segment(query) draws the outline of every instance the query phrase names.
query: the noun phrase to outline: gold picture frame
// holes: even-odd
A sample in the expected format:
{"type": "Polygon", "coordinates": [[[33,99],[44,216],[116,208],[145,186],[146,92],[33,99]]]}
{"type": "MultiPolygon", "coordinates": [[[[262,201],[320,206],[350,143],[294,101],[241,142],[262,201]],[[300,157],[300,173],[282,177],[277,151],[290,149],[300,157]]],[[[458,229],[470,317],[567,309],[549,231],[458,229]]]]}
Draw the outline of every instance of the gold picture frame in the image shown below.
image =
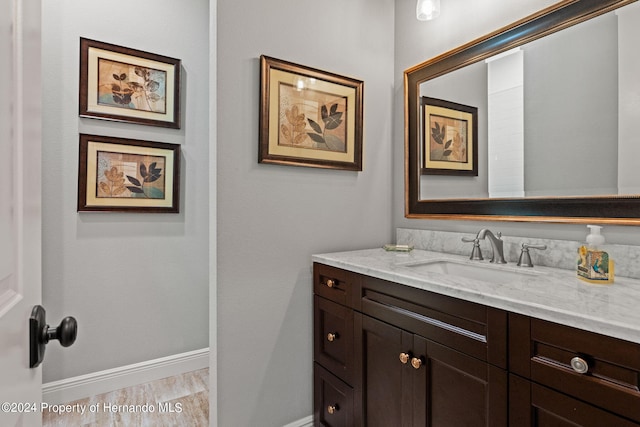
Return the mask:
{"type": "Polygon", "coordinates": [[[259,158],[259,163],[267,163],[358,171],[362,171],[363,123],[363,82],[358,80],[273,58],[262,55],[260,59],[261,66],[259,158]]]}
{"type": "Polygon", "coordinates": [[[180,129],[180,95],[181,61],[177,59],[84,38],[80,38],[80,68],[79,113],[81,117],[85,117],[180,129]]]}
{"type": "Polygon", "coordinates": [[[180,145],[175,144],[129,139],[84,134],[80,135],[78,193],[77,208],[78,212],[89,211],[108,211],[162,213],[179,213],[180,173],[180,145]]]}
{"type": "Polygon", "coordinates": [[[440,99],[425,97],[421,97],[421,104],[423,112],[423,158],[422,175],[447,175],[478,176],[478,154],[477,107],[468,106],[440,99]]]}

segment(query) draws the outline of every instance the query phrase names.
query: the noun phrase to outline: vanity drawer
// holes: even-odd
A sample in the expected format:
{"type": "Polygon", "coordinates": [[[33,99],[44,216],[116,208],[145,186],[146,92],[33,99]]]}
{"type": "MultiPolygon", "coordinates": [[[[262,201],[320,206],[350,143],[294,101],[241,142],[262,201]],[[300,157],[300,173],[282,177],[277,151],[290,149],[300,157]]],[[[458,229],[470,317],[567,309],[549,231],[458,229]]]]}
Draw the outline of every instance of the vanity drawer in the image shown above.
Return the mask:
{"type": "Polygon", "coordinates": [[[640,423],[640,344],[630,342],[538,319],[512,314],[510,318],[510,366],[512,371],[535,382],[562,392],[640,423]]]}
{"type": "Polygon", "coordinates": [[[348,271],[322,264],[314,263],[314,293],[337,303],[350,307],[354,307],[354,295],[357,295],[356,289],[359,282],[356,274],[348,271]]]}
{"type": "Polygon", "coordinates": [[[318,364],[314,363],[314,425],[318,426],[337,427],[354,427],[354,392],[352,388],[318,364]]]}
{"type": "Polygon", "coordinates": [[[361,295],[362,313],[394,325],[461,352],[504,369],[507,367],[507,313],[501,310],[427,291],[382,280],[377,278],[362,276],[361,283],[361,295]]]}
{"type": "Polygon", "coordinates": [[[355,358],[354,345],[354,310],[315,295],[314,300],[314,322],[315,326],[314,341],[314,360],[319,363],[349,384],[353,384],[355,358]]]}
{"type": "Polygon", "coordinates": [[[577,426],[588,427],[637,427],[639,424],[590,404],[573,398],[569,396],[511,374],[509,388],[509,426],[532,427],[562,426],[573,427],[577,426]]]}

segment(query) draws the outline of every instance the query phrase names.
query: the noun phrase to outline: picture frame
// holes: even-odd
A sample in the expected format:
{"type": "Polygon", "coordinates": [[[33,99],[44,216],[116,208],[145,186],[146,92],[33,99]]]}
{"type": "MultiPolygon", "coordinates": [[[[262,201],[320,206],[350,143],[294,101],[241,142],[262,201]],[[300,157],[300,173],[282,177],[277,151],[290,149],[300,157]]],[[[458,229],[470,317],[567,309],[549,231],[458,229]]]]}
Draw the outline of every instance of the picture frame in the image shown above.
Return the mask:
{"type": "Polygon", "coordinates": [[[423,160],[421,171],[422,175],[445,175],[478,176],[478,138],[477,107],[464,105],[440,99],[425,97],[421,97],[423,142],[422,146],[423,160]]]}
{"type": "Polygon", "coordinates": [[[77,212],[106,211],[160,213],[179,213],[180,187],[180,144],[175,144],[83,134],[79,136],[79,164],[77,212]]]}
{"type": "Polygon", "coordinates": [[[363,143],[363,81],[261,55],[260,59],[261,69],[259,130],[259,163],[264,163],[357,171],[362,171],[363,143]]]}
{"type": "Polygon", "coordinates": [[[177,59],[142,51],[80,37],[79,116],[84,117],[179,129],[181,116],[180,99],[181,61],[177,59]]]}

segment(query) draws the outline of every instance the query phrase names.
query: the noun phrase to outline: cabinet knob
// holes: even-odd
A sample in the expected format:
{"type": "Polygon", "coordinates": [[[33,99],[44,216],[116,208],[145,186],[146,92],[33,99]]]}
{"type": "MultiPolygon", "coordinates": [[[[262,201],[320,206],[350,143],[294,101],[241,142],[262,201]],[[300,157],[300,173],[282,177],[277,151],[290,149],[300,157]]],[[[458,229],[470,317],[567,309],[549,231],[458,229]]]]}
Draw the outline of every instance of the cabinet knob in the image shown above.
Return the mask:
{"type": "Polygon", "coordinates": [[[576,356],[577,357],[572,358],[570,363],[575,372],[582,374],[588,372],[589,368],[588,364],[586,360],[580,357],[576,356]]]}
{"type": "Polygon", "coordinates": [[[339,337],[338,333],[328,333],[327,335],[327,339],[329,342],[333,342],[335,340],[339,338],[339,337]]]}
{"type": "Polygon", "coordinates": [[[400,353],[399,358],[401,362],[401,363],[406,364],[408,363],[410,358],[410,354],[403,352],[404,353],[400,353]]]}
{"type": "Polygon", "coordinates": [[[333,404],[335,405],[329,405],[327,408],[327,412],[331,415],[335,414],[338,410],[339,412],[339,408],[338,404],[333,404]]]}
{"type": "Polygon", "coordinates": [[[326,286],[330,288],[332,288],[336,286],[336,282],[332,279],[328,279],[325,283],[326,286]]]}
{"type": "Polygon", "coordinates": [[[415,357],[411,359],[411,364],[413,368],[417,370],[418,369],[423,365],[423,362],[421,358],[420,358],[415,357]]]}

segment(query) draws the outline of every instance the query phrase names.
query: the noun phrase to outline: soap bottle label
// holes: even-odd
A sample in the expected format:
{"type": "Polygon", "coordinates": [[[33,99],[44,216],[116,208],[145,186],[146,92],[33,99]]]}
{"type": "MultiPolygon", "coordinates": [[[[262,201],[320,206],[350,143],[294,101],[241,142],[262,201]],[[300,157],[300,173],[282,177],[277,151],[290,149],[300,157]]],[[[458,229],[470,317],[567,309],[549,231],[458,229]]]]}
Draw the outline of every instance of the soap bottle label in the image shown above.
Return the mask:
{"type": "Polygon", "coordinates": [[[604,251],[594,250],[590,249],[586,246],[581,246],[578,251],[579,257],[578,256],[577,271],[578,277],[587,281],[594,283],[612,283],[614,275],[613,272],[613,263],[610,259],[608,253],[604,251]]]}

